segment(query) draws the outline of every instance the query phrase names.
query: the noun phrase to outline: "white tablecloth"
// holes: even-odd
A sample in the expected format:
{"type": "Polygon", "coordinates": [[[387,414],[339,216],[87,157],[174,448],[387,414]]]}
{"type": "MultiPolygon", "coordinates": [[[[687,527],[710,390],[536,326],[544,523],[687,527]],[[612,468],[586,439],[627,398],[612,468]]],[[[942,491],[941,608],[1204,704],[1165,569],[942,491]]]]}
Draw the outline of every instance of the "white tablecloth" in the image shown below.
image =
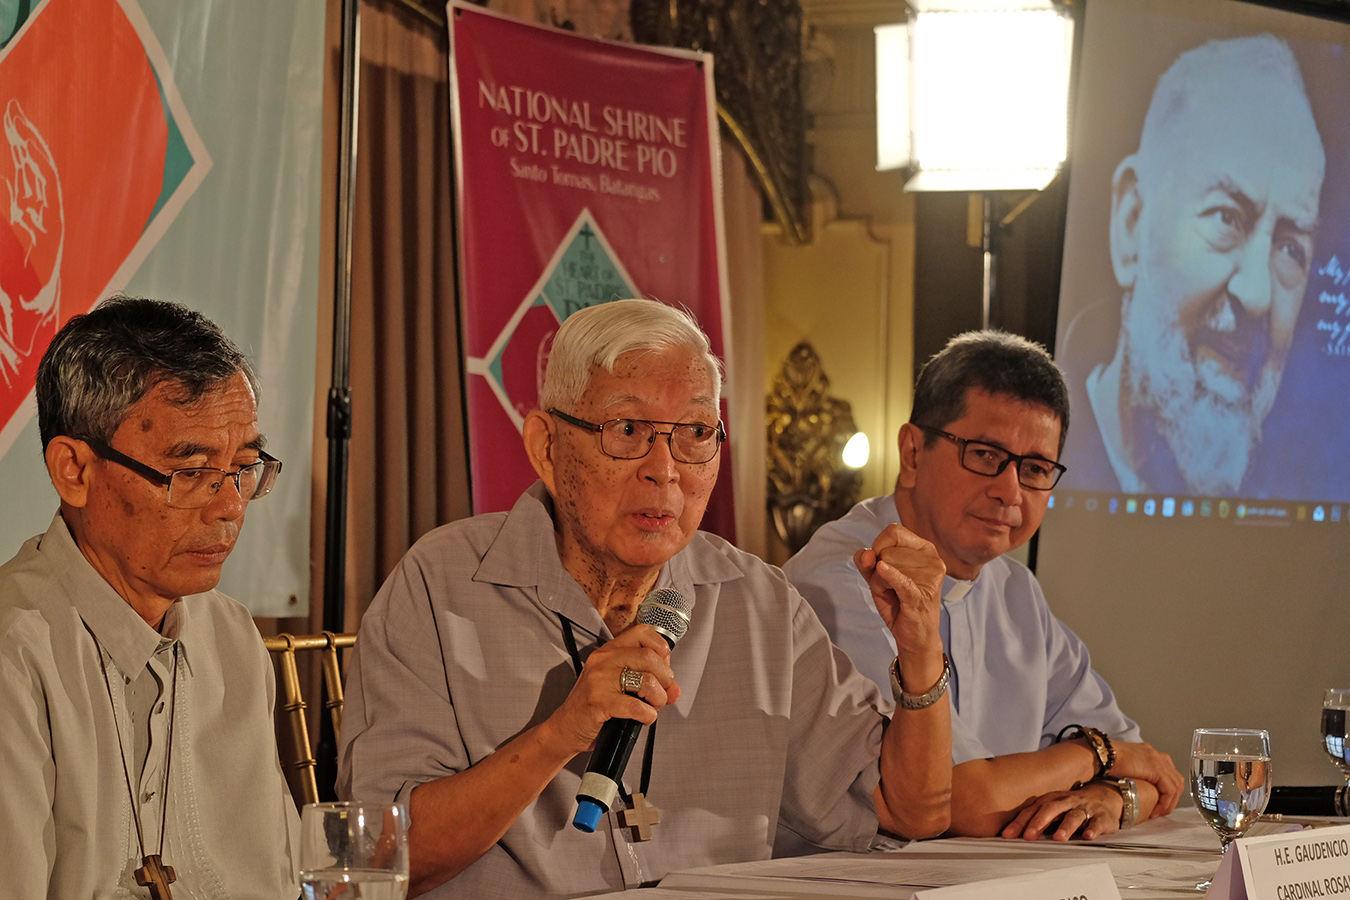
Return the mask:
{"type": "MultiPolygon", "coordinates": [[[[639,897],[643,900],[711,900],[716,897],[743,900],[840,900],[844,898],[884,898],[907,900],[918,890],[1102,862],[1110,866],[1123,900],[1173,900],[1204,895],[1195,885],[1213,877],[1221,859],[1218,839],[1192,808],[1184,806],[1170,815],[1096,842],[1017,841],[958,838],[913,842],[899,850],[866,854],[836,853],[693,869],[670,874],[656,887],[633,893],[600,895],[611,899],[639,897]]],[[[1258,823],[1252,835],[1316,824],[1307,820],[1288,819],[1258,823]]],[[[1347,824],[1347,820],[1334,820],[1325,824],[1347,824]]]]}

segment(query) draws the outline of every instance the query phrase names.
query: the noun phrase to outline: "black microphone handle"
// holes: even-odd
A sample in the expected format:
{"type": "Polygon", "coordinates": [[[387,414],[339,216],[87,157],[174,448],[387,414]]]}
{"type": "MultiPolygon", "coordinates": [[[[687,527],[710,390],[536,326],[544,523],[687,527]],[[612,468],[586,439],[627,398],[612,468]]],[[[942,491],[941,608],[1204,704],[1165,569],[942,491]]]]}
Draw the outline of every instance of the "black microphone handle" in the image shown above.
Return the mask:
{"type": "Polygon", "coordinates": [[[1277,785],[1272,787],[1271,794],[1265,813],[1301,816],[1320,816],[1343,817],[1349,815],[1345,786],[1283,786],[1277,785]]]}
{"type": "MultiPolygon", "coordinates": [[[[573,821],[574,826],[585,832],[594,831],[602,810],[609,808],[618,792],[619,782],[626,768],[643,725],[639,721],[623,718],[611,718],[602,725],[577,794],[579,806],[573,821]]],[[[670,646],[674,647],[674,640],[663,634],[670,646]]]]}
{"type": "MultiPolygon", "coordinates": [[[[609,808],[618,792],[618,787],[643,724],[633,719],[611,718],[602,725],[577,794],[578,808],[573,821],[573,826],[588,833],[594,831],[603,812],[609,808]]],[[[636,622],[652,626],[672,649],[688,627],[691,604],[674,588],[660,588],[649,593],[638,607],[636,622]]]]}
{"type": "Polygon", "coordinates": [[[604,811],[610,808],[619,790],[619,783],[642,727],[641,723],[632,719],[611,718],[602,726],[589,762],[577,792],[578,807],[573,820],[573,826],[587,833],[594,832],[604,811]]]}
{"type": "MultiPolygon", "coordinates": [[[[617,782],[625,770],[643,725],[634,719],[611,718],[602,725],[586,769],[586,773],[599,773],[617,782]]],[[[673,649],[675,642],[668,635],[662,634],[669,646],[673,649]]],[[[607,805],[613,798],[594,797],[607,805]]]]}
{"type": "MultiPolygon", "coordinates": [[[[612,718],[604,723],[598,736],[586,770],[587,773],[599,773],[617,781],[625,770],[642,728],[642,723],[631,719],[612,718]]],[[[607,806],[612,798],[595,797],[607,806]]]]}

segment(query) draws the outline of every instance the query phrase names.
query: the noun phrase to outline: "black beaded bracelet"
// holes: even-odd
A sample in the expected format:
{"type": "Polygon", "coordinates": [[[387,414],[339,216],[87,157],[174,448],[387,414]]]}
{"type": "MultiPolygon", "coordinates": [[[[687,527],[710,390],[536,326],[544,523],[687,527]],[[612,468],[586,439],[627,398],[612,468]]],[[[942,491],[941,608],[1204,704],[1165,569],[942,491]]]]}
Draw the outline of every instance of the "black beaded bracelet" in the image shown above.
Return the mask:
{"type": "Polygon", "coordinates": [[[1116,756],[1114,747],[1109,738],[1102,730],[1074,723],[1064,727],[1056,736],[1055,744],[1082,736],[1086,741],[1097,759],[1098,767],[1095,778],[1101,778],[1109,774],[1114,764],[1116,756]]]}

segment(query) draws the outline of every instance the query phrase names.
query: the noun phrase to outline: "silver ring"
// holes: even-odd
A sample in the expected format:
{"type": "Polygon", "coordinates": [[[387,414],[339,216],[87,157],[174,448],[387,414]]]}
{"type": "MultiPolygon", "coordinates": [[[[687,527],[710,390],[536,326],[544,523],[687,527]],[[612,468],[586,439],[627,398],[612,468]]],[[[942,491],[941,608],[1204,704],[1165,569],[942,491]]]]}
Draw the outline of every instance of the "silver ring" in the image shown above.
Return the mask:
{"type": "Polygon", "coordinates": [[[643,673],[626,666],[622,668],[620,676],[620,686],[621,692],[629,695],[636,696],[640,689],[643,679],[643,673]]]}

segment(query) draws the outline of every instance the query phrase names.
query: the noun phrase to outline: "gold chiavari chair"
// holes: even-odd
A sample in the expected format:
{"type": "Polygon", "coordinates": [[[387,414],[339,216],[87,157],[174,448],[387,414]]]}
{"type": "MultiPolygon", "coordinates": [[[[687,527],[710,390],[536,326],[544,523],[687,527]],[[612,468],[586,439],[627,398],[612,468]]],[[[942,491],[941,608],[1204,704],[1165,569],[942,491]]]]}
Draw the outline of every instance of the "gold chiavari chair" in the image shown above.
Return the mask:
{"type": "Polygon", "coordinates": [[[308,705],[303,697],[296,656],[297,651],[321,650],[324,681],[328,698],[325,705],[332,722],[334,736],[340,733],[343,704],[343,693],[338,651],[354,646],[357,636],[353,633],[336,633],[325,631],[316,635],[293,635],[284,633],[263,640],[269,652],[277,654],[280,663],[283,706],[291,732],[292,758],[283,760],[283,765],[296,769],[306,803],[318,802],[320,798],[315,773],[316,761],[305,714],[308,705]]]}

